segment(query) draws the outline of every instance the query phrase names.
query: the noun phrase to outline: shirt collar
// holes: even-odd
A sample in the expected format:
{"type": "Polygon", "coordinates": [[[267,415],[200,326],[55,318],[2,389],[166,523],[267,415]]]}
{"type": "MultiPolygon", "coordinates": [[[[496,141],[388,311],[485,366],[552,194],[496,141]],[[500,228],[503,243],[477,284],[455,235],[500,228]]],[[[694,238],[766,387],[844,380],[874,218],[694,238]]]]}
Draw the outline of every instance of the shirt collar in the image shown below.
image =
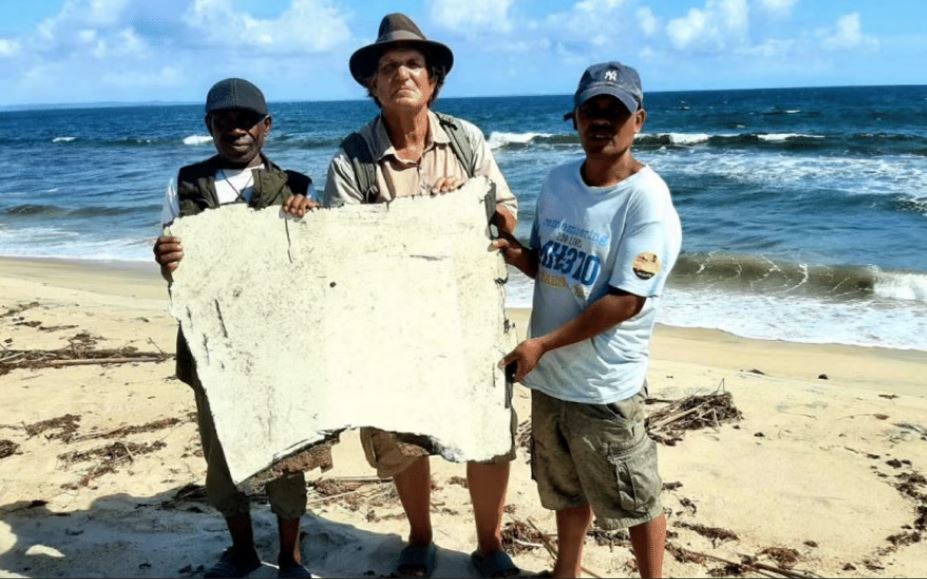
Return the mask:
{"type": "MultiPolygon", "coordinates": [[[[378,162],[389,155],[397,158],[396,151],[390,140],[382,115],[379,115],[376,120],[373,132],[374,140],[374,154],[378,162]]],[[[436,145],[446,145],[450,143],[450,138],[442,127],[436,114],[428,110],[429,131],[426,140],[424,151],[427,151],[436,145]]]]}

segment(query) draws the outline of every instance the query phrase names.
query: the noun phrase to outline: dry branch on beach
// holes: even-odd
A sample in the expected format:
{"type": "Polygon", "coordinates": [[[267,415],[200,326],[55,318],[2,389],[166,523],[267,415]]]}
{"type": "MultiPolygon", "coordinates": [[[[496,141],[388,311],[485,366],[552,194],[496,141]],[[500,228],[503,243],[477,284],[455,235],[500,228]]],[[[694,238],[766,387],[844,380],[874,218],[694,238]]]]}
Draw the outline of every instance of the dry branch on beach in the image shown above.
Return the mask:
{"type": "Polygon", "coordinates": [[[673,446],[683,438],[685,432],[710,427],[717,430],[722,424],[738,422],[744,417],[735,405],[731,393],[723,391],[723,381],[717,392],[707,395],[692,395],[672,402],[667,406],[651,413],[647,421],[648,434],[657,441],[668,446],[673,446]]]}
{"type": "Polygon", "coordinates": [[[117,364],[151,362],[163,362],[172,357],[159,349],[159,352],[142,352],[131,346],[114,349],[95,349],[98,339],[86,332],[81,332],[68,339],[69,346],[53,350],[18,350],[3,348],[0,352],[0,376],[17,369],[33,369],[69,366],[105,364],[117,364]]]}

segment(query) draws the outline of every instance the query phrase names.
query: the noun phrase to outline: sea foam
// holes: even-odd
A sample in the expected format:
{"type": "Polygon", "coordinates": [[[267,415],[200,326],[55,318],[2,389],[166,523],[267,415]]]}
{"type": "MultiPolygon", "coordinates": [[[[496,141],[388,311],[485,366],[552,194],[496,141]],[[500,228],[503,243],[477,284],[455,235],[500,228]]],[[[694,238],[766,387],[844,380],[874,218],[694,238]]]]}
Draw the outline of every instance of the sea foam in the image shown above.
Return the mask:
{"type": "Polygon", "coordinates": [[[212,137],[207,135],[189,135],[182,140],[185,145],[200,145],[207,144],[212,142],[212,137]]]}

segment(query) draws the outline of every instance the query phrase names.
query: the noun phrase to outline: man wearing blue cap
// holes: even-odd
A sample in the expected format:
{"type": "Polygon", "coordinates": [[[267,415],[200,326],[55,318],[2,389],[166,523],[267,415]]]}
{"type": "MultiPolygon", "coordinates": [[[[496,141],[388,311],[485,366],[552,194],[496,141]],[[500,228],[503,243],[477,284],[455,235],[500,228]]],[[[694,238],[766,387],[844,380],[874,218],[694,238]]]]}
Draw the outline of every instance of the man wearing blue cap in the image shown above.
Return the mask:
{"type": "MultiPolygon", "coordinates": [[[[300,217],[317,204],[310,200],[311,180],[304,174],[280,169],[261,152],[272,123],[263,94],[256,86],[244,79],[230,78],[217,82],[207,94],[205,123],[213,140],[217,154],[202,162],[182,167],[168,186],[162,214],[162,225],[166,227],[178,217],[185,217],[232,203],[245,203],[256,210],[277,205],[286,213],[300,217]]],[[[205,577],[244,577],[261,566],[261,561],[255,549],[247,495],[239,490],[232,481],[223,450],[217,438],[208,400],[197,375],[196,365],[183,334],[178,332],[176,366],[177,377],[193,388],[197,409],[197,418],[204,456],[207,462],[206,493],[209,501],[225,518],[233,543],[216,564],[205,572],[205,577]]],[[[306,487],[303,472],[282,476],[268,483],[266,489],[272,510],[278,517],[280,544],[278,576],[288,578],[310,577],[309,571],[301,564],[299,548],[300,519],[306,508],[306,487]]],[[[170,283],[184,256],[181,239],[164,234],[155,243],[154,252],[163,277],[170,283]]]]}
{"type": "Polygon", "coordinates": [[[543,506],[557,512],[559,554],[552,573],[553,577],[579,577],[584,537],[595,513],[597,525],[606,529],[628,528],[642,577],[661,576],[666,527],[660,499],[662,483],[658,473],[656,447],[645,430],[646,373],[650,341],[660,296],[681,248],[681,226],[666,184],[652,169],[633,158],[630,147],[646,120],[640,78],[634,69],[615,61],[592,66],[584,72],[574,97],[574,109],[564,117],[574,121],[586,158],[556,167],[548,174],[540,193],[529,249],[509,235],[494,243],[508,262],[536,280],[529,338],[502,360],[501,365],[516,364],[515,379],[532,389],[532,470],[543,506]]]}

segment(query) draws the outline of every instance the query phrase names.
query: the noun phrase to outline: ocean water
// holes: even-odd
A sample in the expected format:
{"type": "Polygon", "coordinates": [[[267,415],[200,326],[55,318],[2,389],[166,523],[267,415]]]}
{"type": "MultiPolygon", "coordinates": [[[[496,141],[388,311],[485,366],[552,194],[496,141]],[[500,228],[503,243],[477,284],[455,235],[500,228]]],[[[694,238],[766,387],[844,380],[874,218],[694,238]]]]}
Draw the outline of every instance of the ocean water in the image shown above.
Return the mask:
{"type": "MultiPolygon", "coordinates": [[[[913,87],[829,88],[653,93],[645,98],[650,118],[636,144],[636,156],[653,167],[669,184],[684,227],[683,253],[671,278],[660,321],[673,326],[715,328],[748,337],[819,343],[839,343],[927,350],[927,86],[913,87]]],[[[166,184],[180,166],[213,154],[199,105],[0,112],[0,153],[7,169],[0,185],[0,255],[149,262],[166,184]]],[[[439,99],[436,109],[467,118],[482,128],[510,185],[520,200],[518,235],[528,237],[540,184],[551,166],[583,156],[577,137],[562,116],[571,106],[570,96],[439,99]]],[[[368,101],[271,103],[275,124],[265,150],[279,165],[309,173],[322,189],[327,165],[342,136],[373,117],[377,109],[368,101]]],[[[514,272],[506,292],[509,305],[530,306],[532,283],[514,272]]]]}

